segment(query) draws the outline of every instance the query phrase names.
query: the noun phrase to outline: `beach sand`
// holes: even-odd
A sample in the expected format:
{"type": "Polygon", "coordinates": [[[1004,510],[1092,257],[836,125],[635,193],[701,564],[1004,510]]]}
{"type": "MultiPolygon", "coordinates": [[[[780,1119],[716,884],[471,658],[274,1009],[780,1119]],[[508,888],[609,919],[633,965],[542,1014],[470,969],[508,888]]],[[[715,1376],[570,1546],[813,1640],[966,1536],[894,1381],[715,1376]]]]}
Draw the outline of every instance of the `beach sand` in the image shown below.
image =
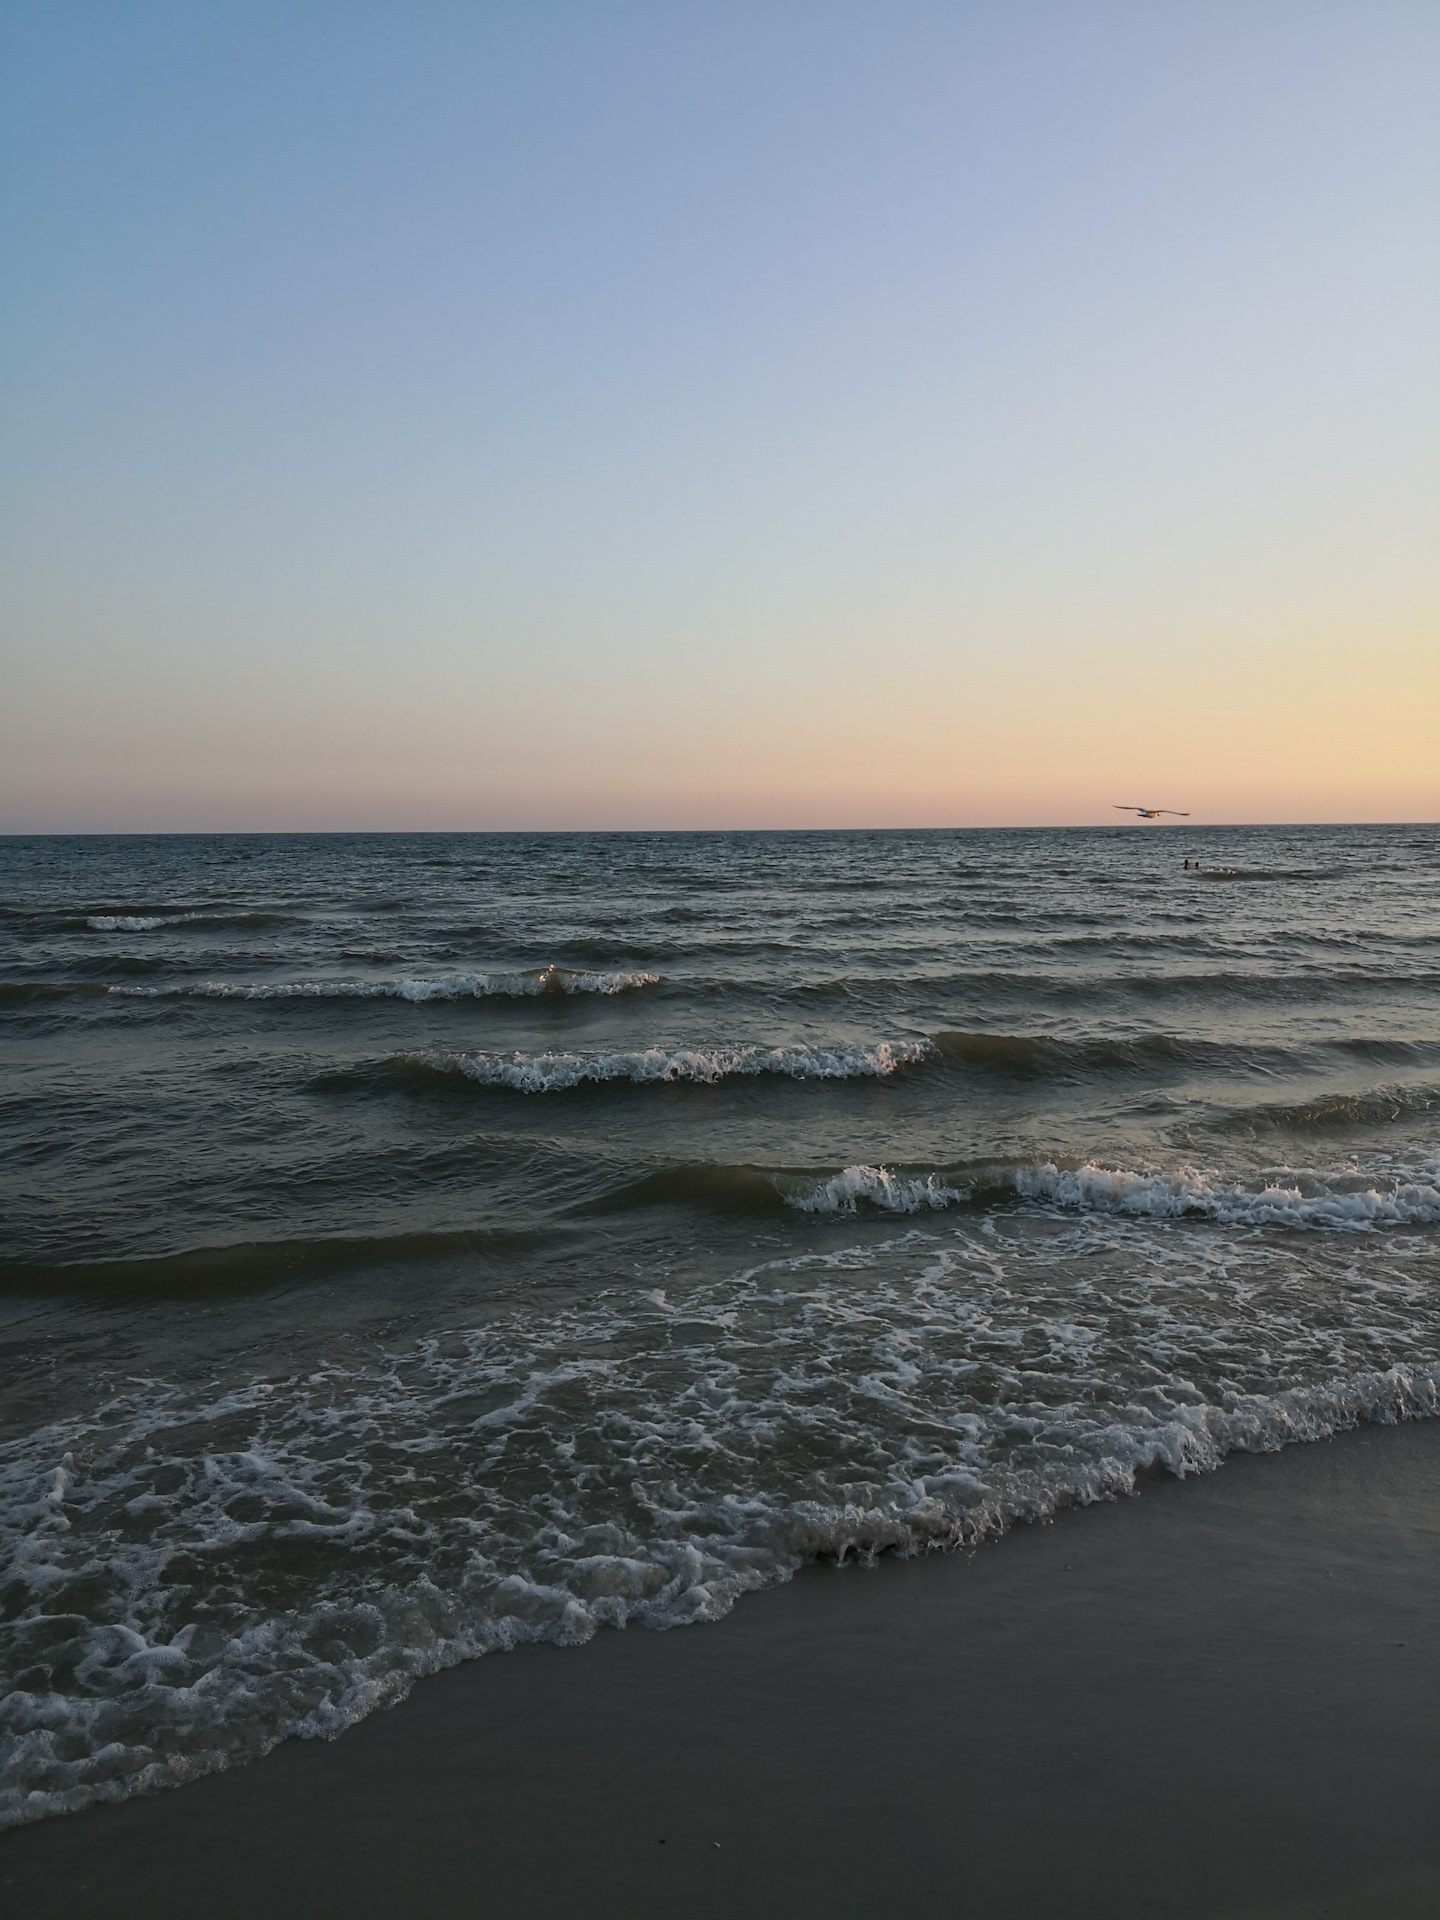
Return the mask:
{"type": "Polygon", "coordinates": [[[1272,1456],[1235,1456],[1219,1473],[1185,1482],[1148,1478],[1140,1498],[1064,1515],[970,1554],[810,1570],[783,1589],[749,1597],[721,1624],[666,1633],[606,1632],[584,1649],[531,1648],[448,1671],[333,1743],[291,1741],[262,1762],[154,1796],[35,1824],[0,1837],[0,1899],[12,1916],[288,1916],[952,1913],[969,1917],[1196,1916],[1234,1920],[1440,1916],[1440,1422],[1360,1431],[1272,1456]]]}

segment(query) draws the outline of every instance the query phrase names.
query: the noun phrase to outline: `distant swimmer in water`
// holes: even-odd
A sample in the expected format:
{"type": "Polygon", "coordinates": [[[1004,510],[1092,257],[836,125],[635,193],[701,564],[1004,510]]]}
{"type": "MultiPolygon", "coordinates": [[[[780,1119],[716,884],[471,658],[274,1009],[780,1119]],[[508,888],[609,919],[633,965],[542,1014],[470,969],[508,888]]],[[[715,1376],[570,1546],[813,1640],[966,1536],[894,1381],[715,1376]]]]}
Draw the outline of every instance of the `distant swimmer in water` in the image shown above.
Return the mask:
{"type": "Polygon", "coordinates": [[[1143,820],[1154,820],[1164,815],[1175,817],[1190,817],[1188,812],[1159,808],[1152,808],[1112,803],[1113,810],[1129,811],[1134,813],[1143,820]]]}
{"type": "Polygon", "coordinates": [[[1188,871],[1190,867],[1190,862],[1187,857],[1184,861],[1184,869],[1188,871]]]}

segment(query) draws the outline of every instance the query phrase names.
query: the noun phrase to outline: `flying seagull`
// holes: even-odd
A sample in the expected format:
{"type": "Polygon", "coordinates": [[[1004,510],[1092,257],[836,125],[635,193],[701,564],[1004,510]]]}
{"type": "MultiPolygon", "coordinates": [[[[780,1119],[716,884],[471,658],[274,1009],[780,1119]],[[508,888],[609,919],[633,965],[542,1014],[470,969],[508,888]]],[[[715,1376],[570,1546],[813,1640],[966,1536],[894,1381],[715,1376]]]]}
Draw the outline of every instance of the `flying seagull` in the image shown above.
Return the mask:
{"type": "Polygon", "coordinates": [[[1176,817],[1190,817],[1189,813],[1170,809],[1133,806],[1124,806],[1112,802],[1113,810],[1133,812],[1140,818],[1146,820],[1154,820],[1166,814],[1176,817]]]}

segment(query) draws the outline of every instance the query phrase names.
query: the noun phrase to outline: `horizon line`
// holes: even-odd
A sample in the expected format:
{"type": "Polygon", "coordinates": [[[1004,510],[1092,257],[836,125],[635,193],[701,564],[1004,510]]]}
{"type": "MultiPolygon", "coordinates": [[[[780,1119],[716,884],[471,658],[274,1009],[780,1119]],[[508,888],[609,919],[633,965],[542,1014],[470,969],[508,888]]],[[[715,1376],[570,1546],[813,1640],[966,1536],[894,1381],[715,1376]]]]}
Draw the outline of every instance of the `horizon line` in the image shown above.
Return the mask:
{"type": "Polygon", "coordinates": [[[1132,821],[1073,823],[1025,823],[798,826],[382,827],[208,828],[0,828],[0,840],[49,839],[465,837],[560,837],[723,836],[958,833],[1088,832],[1165,831],[1171,832],[1218,831],[1415,828],[1440,826],[1440,819],[1388,819],[1192,821],[1185,824],[1136,819],[1132,821]]]}

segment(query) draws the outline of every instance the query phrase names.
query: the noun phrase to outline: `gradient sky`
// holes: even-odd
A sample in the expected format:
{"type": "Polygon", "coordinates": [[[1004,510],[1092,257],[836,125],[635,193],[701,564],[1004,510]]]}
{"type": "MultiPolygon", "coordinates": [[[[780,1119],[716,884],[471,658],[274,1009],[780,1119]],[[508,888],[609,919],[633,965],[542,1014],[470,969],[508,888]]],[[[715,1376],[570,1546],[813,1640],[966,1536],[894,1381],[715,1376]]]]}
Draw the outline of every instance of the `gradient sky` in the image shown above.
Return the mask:
{"type": "Polygon", "coordinates": [[[1189,807],[1198,821],[1440,818],[1440,12],[1432,0],[809,4],[800,1],[235,4],[7,0],[0,23],[0,363],[0,830],[1065,823],[1118,819],[1112,801],[1189,807]]]}

